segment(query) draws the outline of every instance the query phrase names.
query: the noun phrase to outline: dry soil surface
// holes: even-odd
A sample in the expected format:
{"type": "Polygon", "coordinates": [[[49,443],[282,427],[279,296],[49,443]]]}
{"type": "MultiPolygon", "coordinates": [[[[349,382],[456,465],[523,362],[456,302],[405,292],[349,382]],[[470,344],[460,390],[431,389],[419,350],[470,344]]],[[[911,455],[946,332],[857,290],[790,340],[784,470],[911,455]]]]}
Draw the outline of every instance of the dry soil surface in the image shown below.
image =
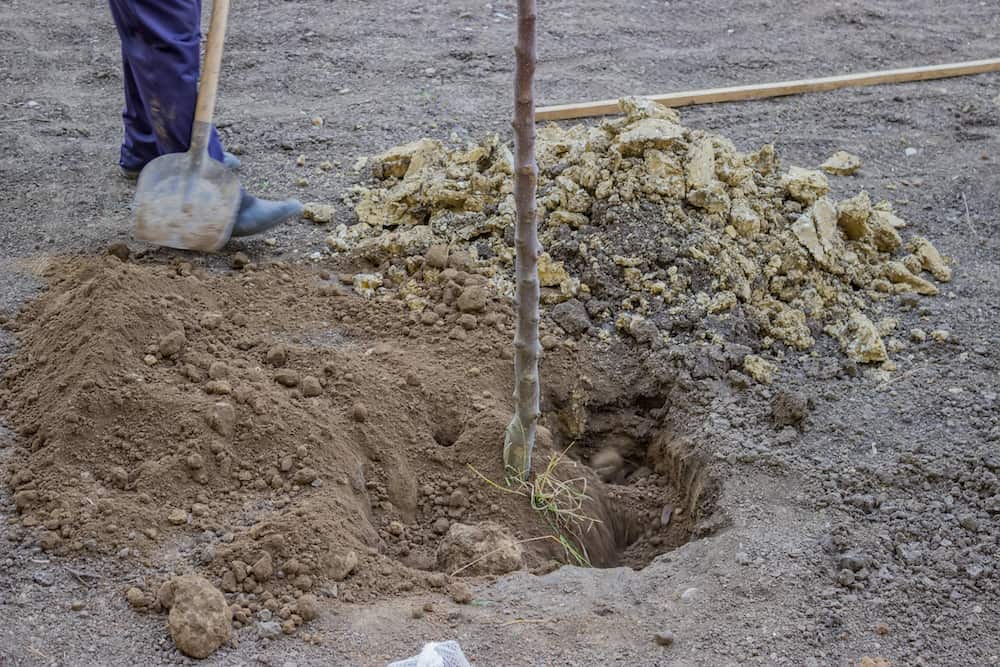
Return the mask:
{"type": "MultiPolygon", "coordinates": [[[[857,176],[832,180],[837,197],[863,190],[886,200],[955,263],[953,279],[935,299],[892,298],[883,307],[903,329],[946,330],[948,339],[907,343],[889,380],[847,362],[829,339],[806,354],[787,353],[774,384],[740,387],[725,379],[735,360],[617,344],[597,355],[584,343],[547,356],[549,414],[566,407],[575,377],[598,377],[591,408],[656,426],[648,440],[652,467],[661,462],[666,502],[701,511],[689,542],[639,569],[546,568],[536,552],[535,572],[473,579],[472,603],[438,590],[423,548],[441,538],[433,530],[408,535],[407,505],[383,479],[338,482],[342,460],[357,455],[391,470],[414,462],[398,452],[457,450],[411,477],[433,476],[430,493],[417,490],[414,517],[453,518],[434,500],[464,490],[492,504],[516,536],[529,537],[531,524],[470,477],[459,490],[446,474],[467,463],[491,466],[481,448],[503,424],[509,303],[490,302],[499,317],[452,338],[449,328],[425,332],[385,303],[376,307],[338,289],[307,256],[323,248],[326,229],[301,220],[211,258],[143,249],[128,238],[129,185],[116,176],[120,82],[116,37],[105,5],[13,0],[0,6],[0,192],[0,313],[14,321],[0,337],[6,381],[0,457],[6,468],[0,493],[0,665],[181,663],[160,613],[136,613],[125,600],[127,588],[150,589],[174,570],[199,569],[222,581],[224,558],[258,560],[274,518],[289,510],[287,545],[267,542],[284,569],[294,555],[319,569],[333,531],[361,555],[358,573],[316,590],[322,613],[290,637],[265,640],[253,618],[207,664],[376,665],[417,652],[423,641],[453,638],[481,665],[857,665],[865,655],[900,665],[1000,663],[998,570],[1000,331],[997,75],[685,110],[685,124],[725,134],[745,151],[773,141],[786,163],[813,167],[841,148],[865,160],[857,176]],[[23,525],[36,494],[15,507],[15,488],[45,494],[67,483],[51,471],[73,472],[74,510],[101,487],[100,513],[38,516],[39,525],[23,525]],[[248,450],[213,449],[210,433],[226,428],[226,395],[251,419],[234,431],[252,436],[248,450]],[[295,387],[283,385],[265,355],[274,344],[290,345],[295,387]],[[455,405],[476,415],[467,439],[434,428],[455,405]],[[181,529],[158,502],[191,492],[181,529]],[[199,359],[181,359],[163,339],[180,328],[199,359]],[[136,251],[127,264],[103,255],[110,244],[125,241],[136,251]],[[184,383],[231,382],[193,400],[184,383]],[[167,425],[141,422],[158,409],[182,415],[167,425]],[[229,267],[238,250],[260,267],[245,273],[229,267]],[[86,416],[74,417],[58,393],[69,390],[86,416]],[[385,440],[402,432],[414,445],[397,451],[385,440]],[[359,421],[358,400],[386,421],[359,421]],[[366,495],[375,507],[362,521],[353,512],[366,495]],[[195,445],[215,460],[190,465],[195,445]],[[46,282],[52,287],[43,301],[24,307],[46,282]],[[107,451],[133,466],[94,458],[107,451]],[[150,386],[165,398],[154,408],[150,386]]],[[[355,159],[422,136],[470,139],[508,130],[513,3],[329,2],[240,3],[231,24],[219,117],[224,141],[243,155],[245,184],[256,193],[331,202],[358,180],[355,159]]],[[[801,2],[606,3],[564,1],[541,6],[539,96],[548,103],[989,57],[1000,29],[1000,19],[988,3],[801,2]]],[[[273,594],[291,604],[311,584],[279,584],[273,594]]],[[[650,556],[676,543],[648,534],[650,556]]],[[[350,222],[349,208],[337,206],[338,221],[350,222]]]]}

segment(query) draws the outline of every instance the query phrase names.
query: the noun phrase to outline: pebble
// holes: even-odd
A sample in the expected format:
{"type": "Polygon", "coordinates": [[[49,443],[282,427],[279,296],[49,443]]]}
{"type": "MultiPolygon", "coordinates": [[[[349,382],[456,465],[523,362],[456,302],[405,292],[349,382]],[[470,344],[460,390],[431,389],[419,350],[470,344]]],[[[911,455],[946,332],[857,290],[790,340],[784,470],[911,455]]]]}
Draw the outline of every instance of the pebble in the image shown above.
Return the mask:
{"type": "Polygon", "coordinates": [[[959,517],[958,521],[960,526],[965,529],[974,532],[978,531],[979,525],[978,521],[974,515],[967,514],[959,517]]]}
{"type": "Polygon", "coordinates": [[[39,585],[48,587],[54,585],[54,578],[52,574],[46,571],[37,571],[31,576],[34,582],[39,585]]]}
{"type": "Polygon", "coordinates": [[[699,594],[700,590],[694,587],[692,587],[685,590],[681,595],[681,601],[688,603],[692,603],[699,594]]]}
{"type": "Polygon", "coordinates": [[[280,624],[274,621],[259,622],[256,627],[257,632],[260,637],[266,639],[275,639],[281,636],[282,632],[282,629],[280,624]]]}
{"type": "Polygon", "coordinates": [[[670,646],[674,643],[675,639],[674,634],[669,631],[662,631],[658,632],[654,635],[654,639],[657,644],[665,647],[670,646]]]}
{"type": "Polygon", "coordinates": [[[250,260],[249,256],[242,252],[236,252],[232,257],[230,261],[232,268],[237,269],[242,269],[250,264],[250,260]]]}

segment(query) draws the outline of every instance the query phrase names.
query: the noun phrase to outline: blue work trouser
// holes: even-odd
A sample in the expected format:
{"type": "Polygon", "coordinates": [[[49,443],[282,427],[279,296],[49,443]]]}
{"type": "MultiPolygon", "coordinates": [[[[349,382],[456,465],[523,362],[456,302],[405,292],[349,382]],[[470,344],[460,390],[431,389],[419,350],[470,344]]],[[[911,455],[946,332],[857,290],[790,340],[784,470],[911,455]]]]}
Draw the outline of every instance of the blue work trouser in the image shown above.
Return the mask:
{"type": "MultiPolygon", "coordinates": [[[[201,0],[109,0],[111,11],[121,40],[125,105],[123,113],[124,133],[119,164],[127,170],[137,170],[160,155],[185,151],[189,148],[193,119],[196,105],[200,65],[201,13],[201,0]]],[[[213,126],[209,147],[211,158],[223,160],[223,149],[216,130],[213,126]]]]}

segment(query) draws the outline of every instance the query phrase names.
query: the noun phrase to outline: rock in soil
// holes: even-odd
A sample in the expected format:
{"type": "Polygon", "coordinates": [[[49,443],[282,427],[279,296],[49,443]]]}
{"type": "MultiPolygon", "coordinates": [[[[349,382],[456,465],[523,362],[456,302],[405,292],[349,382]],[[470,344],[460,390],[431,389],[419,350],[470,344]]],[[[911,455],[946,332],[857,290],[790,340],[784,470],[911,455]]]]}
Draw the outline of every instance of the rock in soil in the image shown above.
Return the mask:
{"type": "Polygon", "coordinates": [[[772,400],[771,412],[772,420],[777,427],[796,426],[808,415],[810,407],[810,401],[804,394],[797,392],[782,389],[777,392],[772,400]]]}
{"type": "Polygon", "coordinates": [[[492,522],[483,522],[476,525],[457,523],[452,524],[437,550],[437,564],[440,569],[450,573],[457,572],[463,576],[490,575],[500,575],[520,569],[523,565],[523,554],[520,545],[499,525],[492,522]]]}
{"type": "Polygon", "coordinates": [[[168,596],[171,602],[168,620],[168,630],[177,648],[186,655],[200,659],[209,656],[224,643],[230,639],[232,614],[223,594],[207,580],[200,576],[188,575],[172,579],[168,584],[172,590],[168,596]]]}

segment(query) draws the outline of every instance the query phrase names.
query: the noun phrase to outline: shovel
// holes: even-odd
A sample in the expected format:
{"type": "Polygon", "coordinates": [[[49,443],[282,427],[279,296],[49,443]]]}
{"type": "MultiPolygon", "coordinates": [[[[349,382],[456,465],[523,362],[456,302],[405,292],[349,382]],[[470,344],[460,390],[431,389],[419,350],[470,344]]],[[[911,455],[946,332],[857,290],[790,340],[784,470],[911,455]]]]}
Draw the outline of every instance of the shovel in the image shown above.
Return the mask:
{"type": "Polygon", "coordinates": [[[208,252],[214,252],[222,248],[230,237],[239,208],[241,192],[238,176],[208,154],[230,0],[214,0],[206,52],[188,152],[163,155],[149,162],[141,172],[135,196],[135,238],[162,246],[208,252]]]}

